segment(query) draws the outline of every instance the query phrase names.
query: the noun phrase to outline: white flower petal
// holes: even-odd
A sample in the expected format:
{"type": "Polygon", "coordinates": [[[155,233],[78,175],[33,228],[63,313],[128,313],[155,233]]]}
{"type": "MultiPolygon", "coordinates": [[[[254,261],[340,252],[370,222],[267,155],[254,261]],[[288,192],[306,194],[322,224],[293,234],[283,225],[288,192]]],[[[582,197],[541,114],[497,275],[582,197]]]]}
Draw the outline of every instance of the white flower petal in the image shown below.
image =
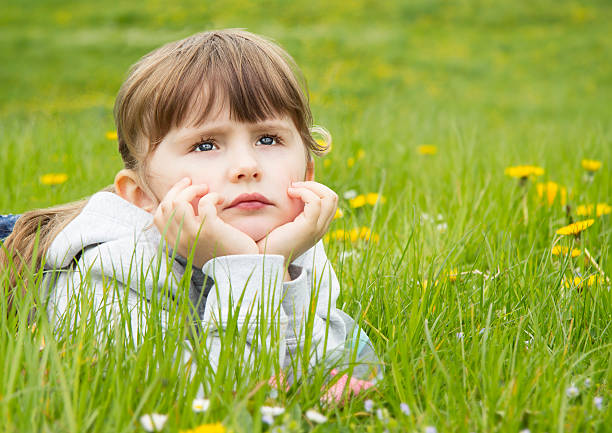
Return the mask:
{"type": "Polygon", "coordinates": [[[207,399],[194,399],[192,403],[192,410],[195,412],[203,412],[207,411],[210,405],[210,401],[207,399]]]}
{"type": "Polygon", "coordinates": [[[436,427],[432,426],[426,426],[425,429],[425,433],[437,433],[437,431],[436,427]]]}
{"type": "Polygon", "coordinates": [[[348,190],[344,192],[343,197],[348,200],[355,198],[357,196],[357,192],[354,190],[348,190]]]}
{"type": "Polygon", "coordinates": [[[364,407],[367,412],[372,412],[374,406],[374,402],[370,399],[368,399],[364,401],[364,407]]]}
{"type": "Polygon", "coordinates": [[[408,404],[402,402],[400,405],[400,409],[403,414],[407,416],[409,416],[411,413],[410,409],[408,405],[408,404]]]}
{"type": "Polygon", "coordinates": [[[305,415],[307,419],[315,423],[320,424],[327,422],[328,418],[314,409],[310,409],[306,411],[305,415]]]}
{"type": "Polygon", "coordinates": [[[566,396],[569,398],[573,398],[577,397],[580,393],[578,388],[573,384],[571,386],[566,389],[566,396]]]}
{"type": "Polygon", "coordinates": [[[593,402],[595,406],[598,410],[602,410],[603,408],[603,397],[597,396],[596,395],[593,399],[593,402]]]}
{"type": "Polygon", "coordinates": [[[142,426],[146,431],[151,432],[161,431],[163,429],[168,417],[167,415],[155,413],[147,414],[140,417],[140,422],[142,426]]]}

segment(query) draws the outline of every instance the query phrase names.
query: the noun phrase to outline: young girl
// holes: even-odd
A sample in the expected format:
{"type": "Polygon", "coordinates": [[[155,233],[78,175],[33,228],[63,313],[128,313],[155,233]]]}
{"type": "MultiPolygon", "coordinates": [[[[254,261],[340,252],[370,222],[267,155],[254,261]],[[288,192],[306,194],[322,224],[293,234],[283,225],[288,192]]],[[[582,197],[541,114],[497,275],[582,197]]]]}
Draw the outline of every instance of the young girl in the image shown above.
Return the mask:
{"type": "Polygon", "coordinates": [[[310,365],[324,362],[336,369],[345,366],[351,350],[358,353],[353,375],[364,380],[342,378],[331,391],[335,399],[349,386],[353,393],[368,387],[380,370],[369,340],[350,317],[335,307],[340,285],[320,242],[334,216],[338,197],[331,189],[314,181],[314,155],[325,153],[326,147],[314,141],[310,108],[294,62],[288,54],[274,43],[245,31],[225,30],[201,33],[164,46],[147,55],[134,65],[117,95],[114,112],[123,167],[117,174],[113,186],[78,203],[21,215],[3,249],[5,266],[10,260],[16,270],[31,262],[35,237],[48,275],[48,314],[56,325],[78,315],[75,300],[87,290],[94,302],[94,310],[112,314],[127,307],[135,336],[147,326],[136,305],[167,286],[174,297],[187,264],[194,262],[188,295],[203,333],[210,366],[216,370],[221,346],[218,335],[231,319],[248,332],[244,358],[251,359],[250,346],[263,319],[276,326],[280,337],[279,364],[288,369],[296,354],[310,347],[310,365]],[[108,286],[116,283],[119,296],[109,296],[108,286]]]}

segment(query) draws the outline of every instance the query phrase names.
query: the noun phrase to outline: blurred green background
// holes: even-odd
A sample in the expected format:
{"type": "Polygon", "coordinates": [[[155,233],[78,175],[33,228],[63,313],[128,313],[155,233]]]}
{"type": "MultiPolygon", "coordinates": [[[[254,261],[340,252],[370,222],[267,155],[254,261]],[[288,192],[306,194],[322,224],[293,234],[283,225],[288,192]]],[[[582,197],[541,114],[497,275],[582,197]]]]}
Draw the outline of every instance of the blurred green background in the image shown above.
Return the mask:
{"type": "MultiPolygon", "coordinates": [[[[0,211],[18,211],[86,196],[111,182],[121,164],[114,143],[104,137],[113,128],[112,107],[115,95],[130,65],[143,55],[162,44],[206,29],[239,27],[274,38],[294,56],[307,78],[316,122],[329,128],[334,138],[333,164],[326,170],[319,169],[317,176],[340,190],[351,188],[378,190],[384,171],[387,183],[408,181],[437,195],[445,192],[450,173],[477,180],[510,164],[529,163],[543,165],[555,181],[580,176],[569,171],[583,157],[601,159],[608,174],[610,165],[610,102],[612,98],[612,40],[609,29],[612,7],[609,1],[390,1],[245,1],[115,2],[26,0],[5,2],[0,15],[0,139],[1,181],[0,211]],[[413,151],[418,144],[436,144],[447,157],[433,169],[439,182],[431,182],[432,169],[421,175],[422,165],[413,151]],[[342,161],[364,148],[370,172],[356,179],[342,161]],[[40,175],[48,172],[69,173],[68,183],[52,189],[39,184],[40,175]]],[[[406,192],[411,200],[426,200],[417,193],[410,186],[406,192]]]]}

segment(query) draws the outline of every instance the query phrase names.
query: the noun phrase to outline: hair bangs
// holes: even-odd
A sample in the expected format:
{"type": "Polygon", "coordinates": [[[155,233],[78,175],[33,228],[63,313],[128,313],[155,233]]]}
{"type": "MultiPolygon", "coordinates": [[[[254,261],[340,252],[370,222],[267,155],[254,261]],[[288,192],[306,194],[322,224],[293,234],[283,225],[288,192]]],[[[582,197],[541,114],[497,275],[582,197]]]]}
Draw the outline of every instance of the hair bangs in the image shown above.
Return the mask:
{"type": "MultiPolygon", "coordinates": [[[[256,45],[243,43],[236,46],[228,44],[216,44],[206,58],[207,62],[202,72],[205,78],[200,78],[200,88],[194,99],[199,103],[190,104],[192,124],[202,124],[216,110],[227,107],[233,120],[253,123],[276,117],[289,116],[298,127],[308,127],[311,122],[310,110],[300,84],[295,78],[295,71],[287,67],[286,59],[276,58],[256,45]],[[194,108],[197,112],[193,113],[194,108]]],[[[185,119],[176,118],[179,123],[185,119]]]]}

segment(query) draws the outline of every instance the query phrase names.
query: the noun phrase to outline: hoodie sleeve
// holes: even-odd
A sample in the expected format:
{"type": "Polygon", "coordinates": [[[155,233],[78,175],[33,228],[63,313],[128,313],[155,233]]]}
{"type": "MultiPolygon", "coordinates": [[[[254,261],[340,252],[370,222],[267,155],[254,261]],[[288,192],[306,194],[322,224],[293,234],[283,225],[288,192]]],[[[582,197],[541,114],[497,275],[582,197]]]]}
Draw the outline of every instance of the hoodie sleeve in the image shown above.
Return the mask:
{"type": "MultiPolygon", "coordinates": [[[[224,348],[224,340],[230,342],[232,338],[227,331],[231,326],[233,332],[246,337],[246,345],[244,349],[244,361],[251,364],[253,360],[251,353],[264,347],[268,350],[278,350],[280,366],[284,363],[287,318],[281,303],[283,293],[284,259],[279,255],[234,255],[215,258],[206,263],[202,269],[205,275],[213,279],[215,283],[208,295],[202,321],[202,328],[206,336],[207,357],[212,367],[216,370],[221,352],[224,348]]],[[[227,348],[232,351],[237,348],[227,348]]]]}
{"type": "Polygon", "coordinates": [[[329,361],[343,348],[347,335],[347,329],[341,313],[336,307],[340,286],[335,273],[325,253],[322,242],[320,242],[293,262],[289,269],[292,281],[284,283],[284,294],[282,305],[284,311],[288,318],[287,343],[287,349],[291,359],[298,351],[303,351],[305,347],[309,347],[309,362],[311,366],[323,360],[329,361]]]}

